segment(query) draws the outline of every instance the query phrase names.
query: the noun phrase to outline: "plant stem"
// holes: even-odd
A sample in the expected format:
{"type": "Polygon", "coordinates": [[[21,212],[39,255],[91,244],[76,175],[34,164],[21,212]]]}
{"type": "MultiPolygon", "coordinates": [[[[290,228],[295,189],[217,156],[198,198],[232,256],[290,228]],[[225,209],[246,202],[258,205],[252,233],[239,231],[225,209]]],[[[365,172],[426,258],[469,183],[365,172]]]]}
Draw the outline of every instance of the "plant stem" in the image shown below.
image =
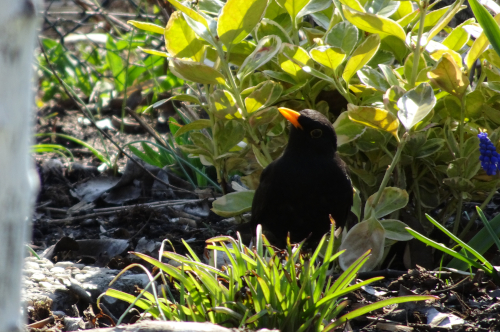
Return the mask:
{"type": "Polygon", "coordinates": [[[429,2],[425,1],[424,7],[418,2],[420,12],[421,11],[419,24],[419,28],[414,52],[412,72],[411,76],[409,81],[410,89],[415,87],[415,84],[418,73],[418,68],[421,51],[421,38],[423,34],[424,25],[427,8],[428,3],[429,2]]]}
{"type": "Polygon", "coordinates": [[[461,195],[460,197],[457,204],[457,209],[454,222],[453,230],[453,234],[456,235],[457,235],[462,213],[462,210],[463,198],[461,195]]]}
{"type": "MultiPolygon", "coordinates": [[[[373,207],[372,211],[374,211],[374,209],[378,204],[382,195],[382,194],[388,183],[391,175],[394,169],[399,161],[403,149],[410,134],[406,133],[405,132],[402,139],[399,144],[395,155],[391,164],[388,169],[387,169],[381,184],[373,202],[372,203],[372,207],[373,207]]],[[[365,219],[369,218],[369,216],[365,216],[365,219]]]]}
{"type": "MultiPolygon", "coordinates": [[[[224,71],[229,82],[234,96],[238,105],[241,110],[243,118],[246,120],[248,119],[249,115],[246,109],[246,107],[242,98],[240,92],[233,75],[229,67],[229,65],[226,59],[221,45],[217,44],[217,50],[222,68],[224,71]]],[[[253,128],[249,125],[248,121],[244,121],[247,127],[247,131],[250,135],[252,139],[256,144],[260,141],[255,133],[253,128]]],[[[261,149],[264,155],[268,160],[268,164],[273,161],[265,144],[261,144],[256,146],[261,149]]]]}

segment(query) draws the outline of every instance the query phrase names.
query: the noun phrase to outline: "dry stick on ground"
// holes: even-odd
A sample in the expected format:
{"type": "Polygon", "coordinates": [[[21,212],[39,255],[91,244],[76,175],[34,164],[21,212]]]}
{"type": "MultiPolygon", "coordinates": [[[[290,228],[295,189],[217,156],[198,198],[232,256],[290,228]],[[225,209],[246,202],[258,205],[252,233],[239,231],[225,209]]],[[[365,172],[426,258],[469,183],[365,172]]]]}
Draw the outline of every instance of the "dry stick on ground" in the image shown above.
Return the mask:
{"type": "Polygon", "coordinates": [[[188,190],[174,186],[164,181],[157,177],[151,172],[144,167],[143,165],[133,158],[112,139],[110,135],[98,127],[93,118],[89,113],[85,105],[81,105],[68,90],[65,84],[55,70],[49,60],[42,43],[39,40],[39,44],[42,52],[50,69],[59,82],[63,88],[65,92],[69,97],[75,104],[82,113],[102,135],[108,139],[120,152],[135,163],[153,178],[160,183],[174,190],[192,194],[196,194],[192,191],[188,190]]]}
{"type": "MultiPolygon", "coordinates": [[[[183,204],[192,203],[198,203],[203,201],[206,199],[200,199],[198,200],[185,200],[180,202],[178,201],[171,201],[155,202],[156,204],[140,204],[110,208],[98,209],[92,210],[96,212],[89,214],[61,219],[53,219],[46,221],[53,224],[71,224],[73,221],[85,219],[101,216],[113,214],[119,211],[133,209],[133,208],[142,207],[156,208],[183,204]]],[[[213,199],[208,198],[209,201],[213,199]]]]}

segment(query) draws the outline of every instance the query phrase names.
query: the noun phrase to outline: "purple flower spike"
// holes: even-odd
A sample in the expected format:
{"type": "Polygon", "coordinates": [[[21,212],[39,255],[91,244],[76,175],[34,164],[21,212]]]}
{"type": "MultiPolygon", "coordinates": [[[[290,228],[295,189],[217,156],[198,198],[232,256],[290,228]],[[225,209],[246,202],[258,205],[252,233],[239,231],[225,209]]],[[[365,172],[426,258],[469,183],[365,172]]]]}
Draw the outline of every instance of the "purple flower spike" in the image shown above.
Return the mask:
{"type": "Polygon", "coordinates": [[[479,160],[481,161],[481,165],[488,175],[495,175],[500,168],[500,156],[495,147],[488,137],[487,133],[479,133],[478,136],[480,140],[480,150],[481,156],[480,154],[479,160]]]}

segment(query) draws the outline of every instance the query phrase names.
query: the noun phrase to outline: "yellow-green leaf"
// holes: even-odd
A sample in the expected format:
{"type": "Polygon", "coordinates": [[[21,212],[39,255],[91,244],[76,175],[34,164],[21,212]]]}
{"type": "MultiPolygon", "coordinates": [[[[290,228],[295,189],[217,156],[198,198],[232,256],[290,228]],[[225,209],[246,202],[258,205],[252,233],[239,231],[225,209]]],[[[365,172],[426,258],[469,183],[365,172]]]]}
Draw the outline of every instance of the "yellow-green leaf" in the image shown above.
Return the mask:
{"type": "Polygon", "coordinates": [[[437,62],[436,68],[428,73],[428,76],[431,81],[445,91],[449,93],[454,95],[460,99],[466,91],[469,84],[469,80],[466,75],[464,75],[456,63],[453,59],[452,56],[447,53],[446,52],[438,63],[437,62]]]}
{"type": "Polygon", "coordinates": [[[280,97],[283,90],[282,85],[269,80],[265,82],[260,84],[245,100],[245,104],[247,111],[249,114],[259,110],[272,104],[280,97]]]}
{"type": "Polygon", "coordinates": [[[326,46],[321,46],[315,48],[310,51],[310,55],[313,60],[326,67],[334,71],[336,70],[339,65],[343,62],[346,56],[345,52],[338,48],[326,46]]]}
{"type": "Polygon", "coordinates": [[[385,110],[373,107],[363,106],[357,106],[350,104],[348,106],[348,115],[351,120],[355,122],[363,124],[369,127],[384,131],[385,131],[391,134],[399,141],[398,133],[399,121],[395,115],[385,110]]]}
{"type": "Polygon", "coordinates": [[[276,0],[278,4],[282,7],[286,9],[286,10],[292,19],[293,24],[296,26],[296,18],[299,13],[309,1],[310,0],[276,0]]]}
{"type": "Polygon", "coordinates": [[[221,197],[216,200],[212,203],[212,211],[219,215],[223,217],[231,217],[242,214],[251,210],[251,208],[255,191],[249,190],[245,191],[231,193],[221,197]]]}
{"type": "Polygon", "coordinates": [[[284,43],[282,45],[281,51],[278,55],[278,61],[283,71],[287,73],[294,78],[297,83],[301,83],[306,81],[310,76],[308,73],[304,72],[300,65],[295,62],[297,62],[305,66],[314,67],[314,61],[310,57],[308,53],[302,48],[298,46],[290,44],[284,43]]]}
{"type": "Polygon", "coordinates": [[[442,44],[451,50],[459,52],[458,51],[469,41],[470,37],[469,33],[464,29],[462,27],[458,27],[454,29],[453,29],[451,33],[443,40],[442,44]]]}
{"type": "Polygon", "coordinates": [[[267,6],[267,0],[228,0],[224,6],[218,20],[217,30],[219,38],[226,47],[230,50],[231,46],[238,43],[248,36],[248,35],[255,27],[260,20],[261,20],[267,6]]]}
{"type": "Polygon", "coordinates": [[[134,26],[135,27],[142,30],[160,34],[164,34],[165,30],[164,28],[158,25],[151,23],[142,22],[131,20],[127,22],[127,23],[134,26]]]}
{"type": "Polygon", "coordinates": [[[181,3],[176,0],[168,0],[176,9],[182,12],[188,16],[195,21],[205,26],[205,28],[209,29],[209,27],[207,21],[203,16],[193,9],[188,7],[181,3]]]}
{"type": "Polygon", "coordinates": [[[346,6],[350,8],[359,12],[365,13],[366,12],[362,4],[357,0],[340,0],[341,3],[346,6]]]}
{"type": "Polygon", "coordinates": [[[139,47],[139,49],[143,52],[148,54],[160,56],[165,57],[170,57],[170,55],[168,53],[151,49],[146,49],[139,47]]]}
{"type": "Polygon", "coordinates": [[[176,59],[174,58],[169,61],[169,67],[173,74],[180,78],[185,80],[203,84],[220,84],[225,85],[225,81],[223,75],[218,71],[212,67],[206,65],[198,62],[186,60],[176,59]]]}
{"type": "Polygon", "coordinates": [[[344,6],[343,9],[344,14],[347,20],[358,28],[367,32],[394,36],[403,41],[406,39],[406,35],[402,27],[396,22],[390,19],[380,16],[374,14],[364,13],[356,11],[351,10],[344,6]]]}
{"type": "Polygon", "coordinates": [[[376,34],[372,34],[354,51],[351,57],[348,61],[345,67],[342,75],[345,81],[349,82],[351,78],[355,75],[358,70],[362,68],[365,64],[369,62],[380,46],[380,37],[376,34]]]}
{"type": "Polygon", "coordinates": [[[181,11],[176,11],[171,15],[165,30],[165,46],[170,55],[181,58],[189,58],[199,62],[203,59],[205,47],[202,41],[199,40],[194,32],[187,23],[181,11]]]}

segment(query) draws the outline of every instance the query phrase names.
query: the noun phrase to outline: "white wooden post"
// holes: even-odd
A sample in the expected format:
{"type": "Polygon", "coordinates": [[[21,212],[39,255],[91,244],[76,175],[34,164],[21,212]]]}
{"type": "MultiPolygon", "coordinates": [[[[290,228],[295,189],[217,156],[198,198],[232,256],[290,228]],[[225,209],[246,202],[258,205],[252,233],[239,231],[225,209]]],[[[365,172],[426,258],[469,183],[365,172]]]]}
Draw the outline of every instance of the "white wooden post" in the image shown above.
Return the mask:
{"type": "Polygon", "coordinates": [[[21,276],[26,244],[30,236],[30,221],[36,192],[38,188],[38,177],[34,170],[34,164],[29,152],[32,143],[33,95],[33,62],[37,23],[36,12],[38,7],[32,0],[0,0],[0,167],[0,332],[19,332],[25,322],[21,314],[21,276]]]}

